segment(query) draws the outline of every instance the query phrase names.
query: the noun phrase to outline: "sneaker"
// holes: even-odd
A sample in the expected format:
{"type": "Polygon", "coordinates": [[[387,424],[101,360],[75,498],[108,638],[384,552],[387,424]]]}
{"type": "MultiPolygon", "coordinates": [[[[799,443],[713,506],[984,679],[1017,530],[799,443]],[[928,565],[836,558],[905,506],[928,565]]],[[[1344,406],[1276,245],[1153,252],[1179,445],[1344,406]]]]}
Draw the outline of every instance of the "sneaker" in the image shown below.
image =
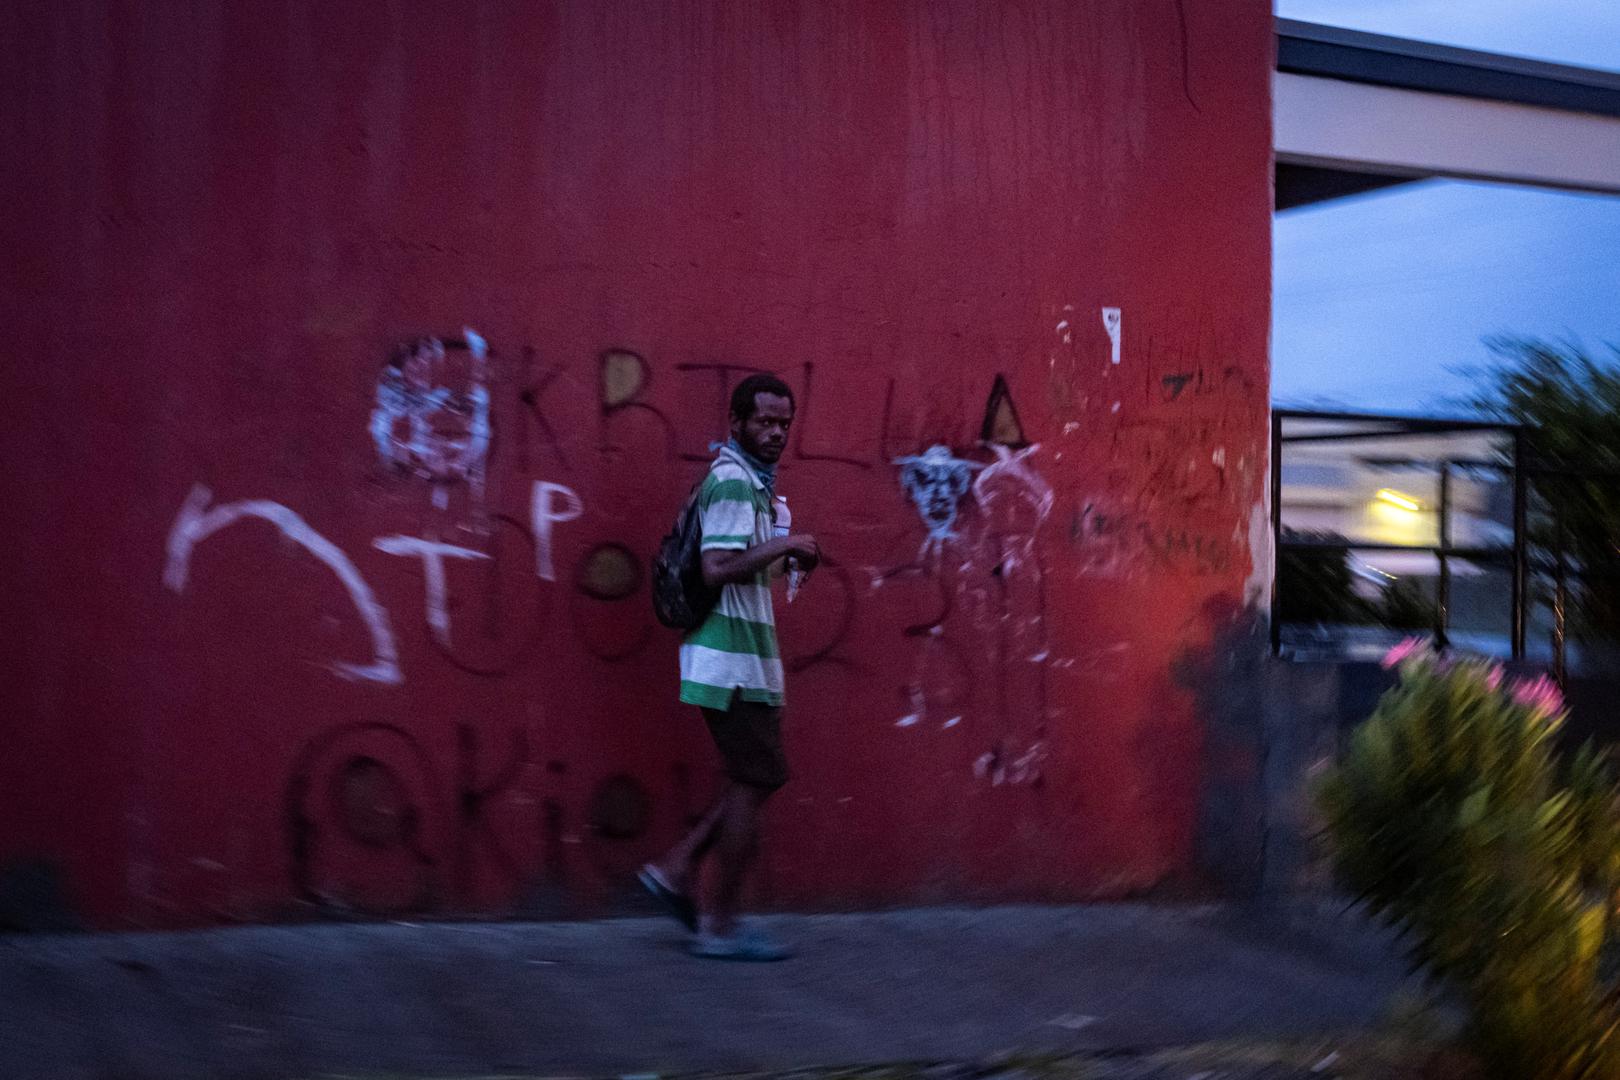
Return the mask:
{"type": "Polygon", "coordinates": [[[794,954],[791,950],[756,929],[738,929],[731,934],[723,935],[702,931],[694,935],[688,945],[688,951],[694,956],[702,958],[754,962],[773,962],[788,959],[794,954]]]}
{"type": "Polygon", "coordinates": [[[667,914],[678,921],[689,931],[696,932],[698,928],[698,911],[690,897],[674,888],[664,875],[649,863],[638,874],[638,880],[646,891],[661,904],[667,914]]]}

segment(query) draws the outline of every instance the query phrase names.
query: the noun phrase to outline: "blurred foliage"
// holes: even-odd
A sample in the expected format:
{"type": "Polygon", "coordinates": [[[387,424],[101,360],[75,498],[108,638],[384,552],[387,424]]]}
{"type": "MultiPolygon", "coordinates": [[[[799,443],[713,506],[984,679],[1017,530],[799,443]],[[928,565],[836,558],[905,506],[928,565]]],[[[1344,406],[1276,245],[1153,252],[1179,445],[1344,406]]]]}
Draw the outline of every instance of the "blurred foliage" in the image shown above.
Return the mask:
{"type": "MultiPolygon", "coordinates": [[[[1383,587],[1378,600],[1368,600],[1356,594],[1348,549],[1340,547],[1305,549],[1284,547],[1279,550],[1276,571],[1281,620],[1286,623],[1313,624],[1379,624],[1398,630],[1433,630],[1438,618],[1437,608],[1417,579],[1403,578],[1383,587]]],[[[1345,536],[1332,532],[1283,529],[1284,541],[1348,544],[1345,536]]]]}
{"type": "Polygon", "coordinates": [[[1546,683],[1504,685],[1501,669],[1483,662],[1449,662],[1415,651],[1400,663],[1400,679],[1354,735],[1344,759],[1326,776],[1318,793],[1337,872],[1348,887],[1403,931],[1414,961],[1460,993],[1471,1011],[1469,1038],[1491,1076],[1529,1080],[1620,1077],[1620,1012],[1604,976],[1613,936],[1610,920],[1620,873],[1617,787],[1605,760],[1588,748],[1561,762],[1552,744],[1564,716],[1556,690],[1546,683]]]}
{"type": "Polygon", "coordinates": [[[1399,630],[1426,631],[1434,629],[1439,618],[1437,606],[1427,595],[1420,582],[1411,578],[1403,578],[1392,583],[1384,589],[1378,609],[1378,619],[1384,626],[1399,630]]]}
{"type": "MultiPolygon", "coordinates": [[[[1354,593],[1348,553],[1344,548],[1300,549],[1281,548],[1279,552],[1276,571],[1280,616],[1284,622],[1323,624],[1348,623],[1366,621],[1370,615],[1370,607],[1354,593]]],[[[1331,532],[1313,532],[1285,529],[1283,538],[1290,541],[1342,543],[1344,538],[1331,532]]]]}
{"type": "Polygon", "coordinates": [[[1570,628],[1575,635],[1589,641],[1620,641],[1620,458],[1620,347],[1610,345],[1608,358],[1598,358],[1575,344],[1561,344],[1533,338],[1504,336],[1487,339],[1493,362],[1470,373],[1483,387],[1468,403],[1490,415],[1524,425],[1533,472],[1529,482],[1543,511],[1532,523],[1531,542],[1548,554],[1563,549],[1574,566],[1585,570],[1585,580],[1575,586],[1570,628]]]}

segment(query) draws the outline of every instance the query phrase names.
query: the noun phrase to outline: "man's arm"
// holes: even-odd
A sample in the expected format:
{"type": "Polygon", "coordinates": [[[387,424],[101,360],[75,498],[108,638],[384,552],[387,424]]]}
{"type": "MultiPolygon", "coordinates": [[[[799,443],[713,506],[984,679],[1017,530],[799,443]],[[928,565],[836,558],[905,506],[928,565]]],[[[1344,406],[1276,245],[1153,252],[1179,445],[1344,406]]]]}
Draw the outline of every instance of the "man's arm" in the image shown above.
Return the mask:
{"type": "Polygon", "coordinates": [[[701,552],[702,571],[705,583],[713,588],[728,584],[740,584],[750,582],[763,570],[778,559],[788,556],[795,557],[806,571],[813,569],[820,557],[815,539],[807,534],[796,534],[785,537],[774,538],[761,544],[741,550],[712,550],[701,552]]]}

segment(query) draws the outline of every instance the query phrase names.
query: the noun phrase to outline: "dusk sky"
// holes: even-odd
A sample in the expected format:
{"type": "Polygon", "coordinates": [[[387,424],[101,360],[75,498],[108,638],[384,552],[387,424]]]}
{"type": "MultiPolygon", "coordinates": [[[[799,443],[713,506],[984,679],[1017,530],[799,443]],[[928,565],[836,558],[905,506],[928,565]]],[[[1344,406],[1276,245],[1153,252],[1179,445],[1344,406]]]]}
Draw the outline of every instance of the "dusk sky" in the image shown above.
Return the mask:
{"type": "MultiPolygon", "coordinates": [[[[1452,401],[1468,393],[1469,381],[1450,370],[1484,361],[1483,336],[1502,332],[1577,339],[1603,353],[1607,342],[1620,343],[1620,198],[1432,180],[1277,215],[1274,230],[1273,398],[1280,404],[1342,407],[1395,412],[1458,413],[1452,401]]],[[[1620,71],[1620,4],[1609,0],[1290,0],[1279,0],[1279,16],[1379,33],[1620,71]]]]}

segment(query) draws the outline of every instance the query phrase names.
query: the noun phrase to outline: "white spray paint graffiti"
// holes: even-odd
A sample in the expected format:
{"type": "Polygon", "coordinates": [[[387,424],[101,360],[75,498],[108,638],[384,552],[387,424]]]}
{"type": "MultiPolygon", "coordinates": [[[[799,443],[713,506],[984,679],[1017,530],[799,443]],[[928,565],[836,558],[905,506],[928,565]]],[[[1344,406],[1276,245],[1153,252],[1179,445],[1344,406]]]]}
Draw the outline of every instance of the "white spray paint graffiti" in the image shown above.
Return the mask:
{"type": "Polygon", "coordinates": [[[484,464],[492,434],[488,380],[487,342],[471,328],[463,328],[463,340],[451,344],[465,349],[469,357],[464,377],[452,378],[446,345],[437,338],[421,338],[397,349],[378,382],[369,430],[379,456],[388,464],[439,484],[467,480],[478,497],[482,494],[484,464]]]}
{"type": "Polygon", "coordinates": [[[1033,469],[1030,459],[1041,447],[1037,444],[1015,451],[1000,445],[991,446],[998,460],[983,468],[974,482],[973,492],[976,503],[988,515],[995,514],[1004,499],[1011,498],[1019,504],[1008,508],[1008,519],[1023,518],[1024,527],[1011,534],[1017,541],[1017,548],[1002,553],[1004,570],[1010,573],[1022,565],[1034,566],[1033,553],[1036,532],[1049,516],[1055,504],[1055,495],[1049,483],[1033,469]]]}
{"type": "Polygon", "coordinates": [[[978,762],[975,774],[993,786],[1037,784],[1042,780],[1048,755],[1044,724],[1053,716],[1047,696],[1044,667],[1062,664],[1053,660],[1043,596],[1043,572],[1035,539],[1055,506],[1056,496],[1050,484],[1036,471],[1033,460],[1039,445],[1015,451],[999,444],[991,447],[997,459],[980,473],[974,484],[975,505],[983,520],[996,565],[993,588],[975,590],[976,601],[968,604],[982,626],[996,627],[1004,663],[1021,659],[1038,667],[1027,677],[1000,670],[993,675],[1008,702],[1023,700],[1022,706],[1012,704],[1002,718],[1006,726],[990,752],[978,762]]]}
{"type": "Polygon", "coordinates": [[[956,538],[954,528],[958,514],[960,501],[972,487],[974,473],[984,468],[981,464],[954,457],[945,446],[936,445],[927,449],[923,454],[896,459],[895,464],[901,467],[900,483],[916,506],[929,532],[918,555],[940,552],[945,541],[956,538]]]}
{"type": "Polygon", "coordinates": [[[1101,310],[1102,322],[1111,342],[1111,364],[1118,365],[1121,361],[1121,324],[1122,316],[1121,309],[1117,307],[1103,307],[1101,310]]]}
{"type": "Polygon", "coordinates": [[[393,535],[374,539],[373,547],[390,554],[403,556],[416,555],[422,559],[424,579],[425,617],[431,633],[440,644],[447,646],[451,644],[451,627],[446,602],[444,559],[451,558],[473,560],[491,558],[487,554],[451,544],[402,535],[393,535]]]}
{"type": "MultiPolygon", "coordinates": [[[[971,493],[978,508],[988,512],[1011,491],[1034,513],[1028,528],[1020,532],[1020,551],[1027,553],[1033,543],[1035,530],[1049,515],[1056,500],[1052,488],[1031,466],[1030,459],[1040,448],[1038,444],[1016,451],[998,444],[989,447],[998,460],[988,465],[954,457],[946,447],[937,444],[920,455],[898,458],[894,463],[901,467],[900,483],[916,507],[929,533],[919,554],[939,553],[946,541],[958,538],[955,529],[963,497],[971,493]]],[[[1014,552],[1009,570],[1016,567],[1019,552],[1014,552]]]]}
{"type": "Polygon", "coordinates": [[[190,558],[195,545],[212,534],[244,518],[258,518],[275,526],[286,538],[304,548],[334,572],[344,586],[369,631],[373,647],[373,659],[368,665],[339,662],[330,665],[340,677],[397,686],[403,682],[396,644],[387,611],[376,600],[371,589],[349,558],[336,546],[316,532],[299,515],[282,505],[268,500],[245,500],[208,507],[213,494],[208,487],[197,483],[187,497],[166,539],[167,560],[163,577],[166,587],[179,594],[184,592],[188,583],[190,558]]]}
{"type": "MultiPolygon", "coordinates": [[[[389,615],[347,554],[315,531],[296,512],[270,500],[245,500],[209,507],[212,491],[198,483],[185,500],[168,536],[164,583],[172,591],[183,594],[188,584],[192,549],[202,540],[242,518],[254,517],[273,524],[289,540],[301,546],[330,568],[346,589],[371,634],[374,655],[371,664],[333,663],[331,667],[342,678],[397,685],[404,681],[389,615]]],[[[373,547],[390,555],[419,557],[423,564],[426,621],[435,640],[449,646],[452,629],[447,600],[445,559],[484,560],[491,557],[483,552],[434,540],[397,534],[374,539],[373,547]]],[[[537,480],[534,486],[532,512],[537,552],[537,575],[545,581],[556,581],[552,553],[555,525],[580,518],[585,510],[583,500],[572,489],[560,484],[537,480]]]]}
{"type": "Polygon", "coordinates": [[[1013,756],[998,749],[984,753],[975,761],[974,772],[977,778],[988,781],[994,786],[1034,784],[1044,779],[1044,766],[1050,755],[1048,747],[1043,739],[1028,745],[1023,752],[1013,756]]]}
{"type": "Polygon", "coordinates": [[[545,481],[535,481],[531,505],[531,516],[537,565],[537,574],[541,579],[552,582],[556,581],[553,554],[553,532],[556,524],[577,519],[584,513],[584,502],[576,492],[564,485],[545,481]]]}
{"type": "MultiPolygon", "coordinates": [[[[901,486],[914,504],[928,533],[918,555],[953,598],[953,607],[993,640],[1005,659],[1019,657],[1039,666],[1056,665],[1047,635],[1041,567],[1036,546],[1037,534],[1056,506],[1055,491],[1034,467],[1038,444],[1019,449],[993,442],[986,447],[995,459],[987,464],[957,458],[939,444],[916,456],[897,459],[901,486]]],[[[918,729],[926,722],[947,730],[961,725],[960,701],[938,694],[937,681],[953,654],[938,624],[922,639],[910,682],[901,690],[909,709],[893,723],[901,729],[918,729]]],[[[982,775],[995,783],[1030,783],[1039,777],[1044,754],[1027,752],[1045,745],[1038,732],[1032,742],[1024,737],[1025,750],[1008,750],[1021,740],[1011,726],[1004,733],[982,775]]],[[[991,690],[1006,709],[1007,694],[1032,693],[1035,705],[1028,713],[1039,724],[1045,720],[1044,675],[1014,679],[1017,691],[999,684],[991,690]]],[[[1004,671],[996,679],[1014,678],[1004,671]]]]}

